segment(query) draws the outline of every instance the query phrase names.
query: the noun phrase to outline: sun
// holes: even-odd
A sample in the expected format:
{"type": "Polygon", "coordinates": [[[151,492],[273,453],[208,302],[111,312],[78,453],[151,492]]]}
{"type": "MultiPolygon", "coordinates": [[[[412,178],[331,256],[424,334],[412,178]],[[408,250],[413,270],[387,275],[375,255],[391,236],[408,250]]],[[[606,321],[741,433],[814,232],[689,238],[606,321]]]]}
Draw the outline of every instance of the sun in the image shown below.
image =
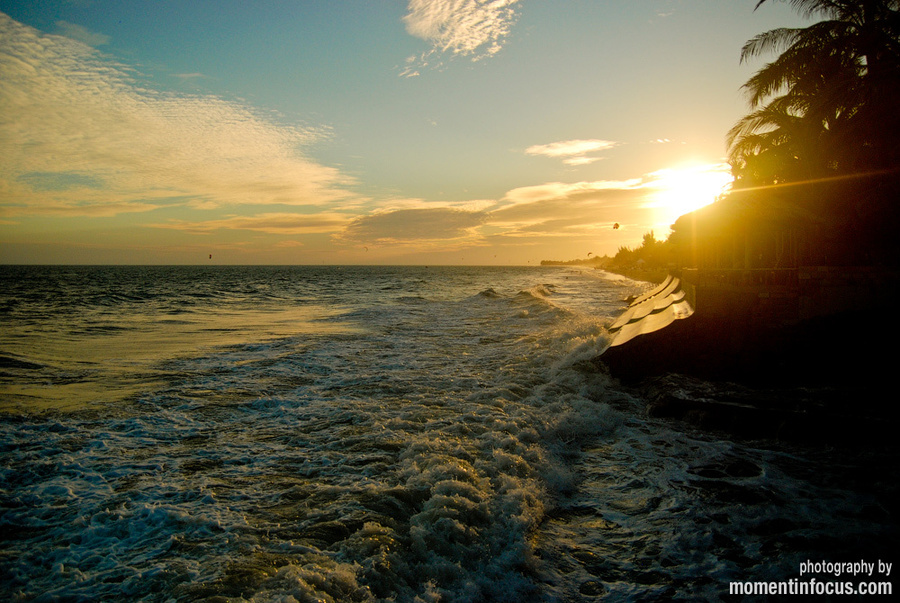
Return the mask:
{"type": "Polygon", "coordinates": [[[693,211],[711,203],[727,189],[733,180],[728,164],[705,164],[663,169],[652,173],[645,186],[653,190],[651,197],[651,204],[657,211],[660,223],[671,224],[680,216],[693,211]]]}

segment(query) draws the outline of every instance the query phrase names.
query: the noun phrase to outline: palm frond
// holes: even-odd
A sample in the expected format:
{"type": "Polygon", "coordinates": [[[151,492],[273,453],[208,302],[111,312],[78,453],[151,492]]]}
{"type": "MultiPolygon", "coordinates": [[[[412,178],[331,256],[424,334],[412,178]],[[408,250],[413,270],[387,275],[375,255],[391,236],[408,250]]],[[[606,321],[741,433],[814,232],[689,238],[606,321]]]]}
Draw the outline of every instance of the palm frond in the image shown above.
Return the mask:
{"type": "MultiPolygon", "coordinates": [[[[840,14],[846,7],[847,2],[838,2],[826,0],[780,0],[787,1],[797,13],[806,18],[813,17],[819,14],[834,16],[840,14]]],[[[754,8],[755,11],[768,0],[759,0],[754,8]]]]}
{"type": "Polygon", "coordinates": [[[781,48],[786,48],[795,43],[798,37],[802,34],[803,30],[799,28],[777,28],[758,35],[750,39],[742,48],[740,56],[741,63],[765,53],[778,51],[781,48]]]}

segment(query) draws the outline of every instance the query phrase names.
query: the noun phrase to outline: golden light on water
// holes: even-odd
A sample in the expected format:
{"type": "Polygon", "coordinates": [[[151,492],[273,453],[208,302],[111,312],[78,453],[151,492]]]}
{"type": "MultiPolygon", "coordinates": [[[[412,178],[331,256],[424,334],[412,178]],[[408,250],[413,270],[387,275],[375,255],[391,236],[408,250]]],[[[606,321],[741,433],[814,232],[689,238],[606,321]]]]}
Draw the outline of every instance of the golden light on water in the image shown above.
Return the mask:
{"type": "Polygon", "coordinates": [[[692,212],[713,202],[728,189],[733,180],[729,164],[704,164],[664,169],[652,173],[645,186],[653,191],[650,197],[650,205],[656,209],[658,215],[657,222],[667,227],[675,221],[679,216],[692,212]]]}

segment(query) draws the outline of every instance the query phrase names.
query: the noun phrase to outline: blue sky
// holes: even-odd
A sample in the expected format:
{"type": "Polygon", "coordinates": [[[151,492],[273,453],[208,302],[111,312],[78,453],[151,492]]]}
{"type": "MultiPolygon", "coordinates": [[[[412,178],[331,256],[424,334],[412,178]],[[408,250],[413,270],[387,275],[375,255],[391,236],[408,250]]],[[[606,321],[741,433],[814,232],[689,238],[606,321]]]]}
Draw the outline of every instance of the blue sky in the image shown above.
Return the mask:
{"type": "Polygon", "coordinates": [[[621,245],[636,246],[650,229],[661,239],[676,216],[711,198],[727,178],[724,134],[748,110],[739,87],[761,64],[739,65],[740,48],[748,38],[769,28],[801,24],[784,3],[770,1],[754,12],[755,0],[582,0],[208,1],[0,0],[0,217],[0,261],[7,263],[208,263],[271,264],[287,263],[520,264],[615,253],[621,245]]]}

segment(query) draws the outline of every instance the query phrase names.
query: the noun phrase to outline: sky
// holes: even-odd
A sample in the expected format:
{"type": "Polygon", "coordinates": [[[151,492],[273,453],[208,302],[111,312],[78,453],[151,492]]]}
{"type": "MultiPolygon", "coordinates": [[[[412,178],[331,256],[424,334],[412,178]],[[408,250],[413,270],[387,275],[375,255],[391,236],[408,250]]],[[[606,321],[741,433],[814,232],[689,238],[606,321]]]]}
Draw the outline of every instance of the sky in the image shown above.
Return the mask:
{"type": "Polygon", "coordinates": [[[729,128],[749,111],[741,86],[764,62],[740,64],[740,48],[754,35],[773,28],[803,24],[784,2],[770,1],[754,11],[755,0],[399,0],[0,0],[0,264],[527,264],[616,253],[621,246],[638,247],[647,231],[665,239],[676,217],[714,199],[730,179],[724,139],[729,128]]]}

